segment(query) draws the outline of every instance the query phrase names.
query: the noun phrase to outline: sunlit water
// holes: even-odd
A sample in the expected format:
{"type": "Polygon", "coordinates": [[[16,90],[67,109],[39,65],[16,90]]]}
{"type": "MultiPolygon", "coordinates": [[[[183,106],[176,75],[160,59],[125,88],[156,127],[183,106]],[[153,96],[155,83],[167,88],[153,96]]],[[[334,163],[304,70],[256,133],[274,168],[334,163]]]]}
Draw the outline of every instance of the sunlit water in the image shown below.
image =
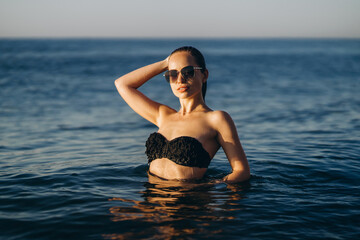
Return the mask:
{"type": "MultiPolygon", "coordinates": [[[[80,39],[76,40],[0,40],[0,239],[13,239],[356,239],[360,237],[360,61],[360,40],[100,40],[80,39]],[[232,170],[224,154],[221,150],[212,161],[205,179],[194,183],[165,181],[149,178],[144,144],[149,134],[158,129],[133,112],[118,95],[114,86],[115,78],[138,67],[163,59],[174,49],[183,45],[195,45],[205,54],[210,74],[208,85],[207,104],[212,108],[227,111],[234,120],[251,167],[252,176],[249,182],[232,185],[214,183],[232,170]]],[[[178,103],[162,76],[158,76],[141,88],[149,97],[178,109],[178,103]]]]}

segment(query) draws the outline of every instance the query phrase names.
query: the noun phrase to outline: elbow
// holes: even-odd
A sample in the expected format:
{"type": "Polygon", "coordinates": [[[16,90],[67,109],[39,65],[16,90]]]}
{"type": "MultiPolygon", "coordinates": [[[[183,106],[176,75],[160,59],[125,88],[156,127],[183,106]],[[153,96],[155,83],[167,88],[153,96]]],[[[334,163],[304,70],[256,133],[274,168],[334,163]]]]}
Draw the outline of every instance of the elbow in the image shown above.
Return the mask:
{"type": "Polygon", "coordinates": [[[237,182],[242,182],[246,181],[250,179],[251,175],[249,170],[244,170],[246,171],[238,172],[237,175],[238,175],[237,182]]]}
{"type": "Polygon", "coordinates": [[[122,91],[126,88],[126,87],[123,82],[121,78],[119,78],[115,80],[114,83],[116,87],[116,88],[121,96],[122,91]]]}
{"type": "Polygon", "coordinates": [[[114,83],[117,88],[119,88],[121,84],[122,80],[121,82],[121,78],[119,78],[115,80],[114,83]]]}
{"type": "Polygon", "coordinates": [[[250,167],[248,165],[243,172],[243,178],[244,180],[242,181],[246,181],[250,179],[251,175],[250,171],[250,167]]]}
{"type": "Polygon", "coordinates": [[[249,180],[251,176],[250,171],[251,170],[247,171],[244,173],[244,180],[242,181],[246,181],[249,180]]]}
{"type": "Polygon", "coordinates": [[[114,83],[119,93],[124,92],[122,91],[126,91],[130,89],[137,89],[137,87],[135,87],[128,83],[127,79],[122,77],[119,78],[114,81],[114,83]]]}

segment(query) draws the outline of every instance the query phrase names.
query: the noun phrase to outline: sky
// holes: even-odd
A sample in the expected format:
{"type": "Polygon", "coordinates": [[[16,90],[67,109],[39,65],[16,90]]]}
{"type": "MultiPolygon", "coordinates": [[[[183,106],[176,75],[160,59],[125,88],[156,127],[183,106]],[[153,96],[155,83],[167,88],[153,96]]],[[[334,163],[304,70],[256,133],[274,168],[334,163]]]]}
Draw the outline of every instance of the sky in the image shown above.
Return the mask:
{"type": "Polygon", "coordinates": [[[360,38],[360,0],[184,0],[178,1],[166,0],[0,0],[0,38],[39,38],[43,37],[52,38],[84,37],[99,38],[115,37],[156,38],[168,37],[173,38],[181,37],[250,38],[283,38],[360,38]]]}

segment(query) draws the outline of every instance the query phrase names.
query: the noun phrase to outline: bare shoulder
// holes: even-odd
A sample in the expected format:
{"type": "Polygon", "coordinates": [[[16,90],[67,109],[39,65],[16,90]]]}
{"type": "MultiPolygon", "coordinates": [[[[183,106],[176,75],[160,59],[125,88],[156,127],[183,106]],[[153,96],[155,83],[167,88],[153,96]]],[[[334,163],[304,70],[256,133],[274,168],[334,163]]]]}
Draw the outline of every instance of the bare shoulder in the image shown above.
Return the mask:
{"type": "Polygon", "coordinates": [[[227,112],[219,110],[217,110],[215,111],[209,112],[209,119],[213,125],[217,127],[218,128],[224,125],[232,125],[234,124],[232,119],[230,115],[227,112]]]}

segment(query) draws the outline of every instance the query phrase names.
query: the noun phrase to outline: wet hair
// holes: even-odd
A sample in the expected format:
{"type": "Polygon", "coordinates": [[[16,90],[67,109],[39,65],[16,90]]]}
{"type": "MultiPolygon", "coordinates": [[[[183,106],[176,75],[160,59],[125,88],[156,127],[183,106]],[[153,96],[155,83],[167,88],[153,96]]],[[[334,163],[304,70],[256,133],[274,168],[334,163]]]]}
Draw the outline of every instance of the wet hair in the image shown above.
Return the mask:
{"type": "MultiPolygon", "coordinates": [[[[202,68],[201,71],[203,74],[206,70],[206,65],[204,57],[201,52],[197,49],[191,46],[184,46],[174,50],[170,55],[170,56],[178,52],[187,52],[192,56],[193,56],[197,64],[202,68]]],[[[205,102],[205,98],[207,87],[207,82],[206,82],[202,84],[202,95],[205,102]]]]}

